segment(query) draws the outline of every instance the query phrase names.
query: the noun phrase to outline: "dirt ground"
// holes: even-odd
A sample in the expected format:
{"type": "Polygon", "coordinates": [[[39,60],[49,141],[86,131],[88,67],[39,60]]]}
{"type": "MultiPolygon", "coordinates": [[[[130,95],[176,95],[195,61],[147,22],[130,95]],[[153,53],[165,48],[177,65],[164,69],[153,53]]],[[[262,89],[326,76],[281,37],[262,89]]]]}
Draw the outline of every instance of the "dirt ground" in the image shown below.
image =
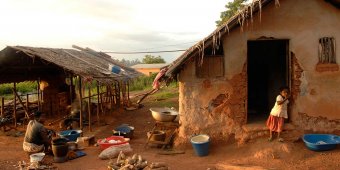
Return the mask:
{"type": "MultiPolygon", "coordinates": [[[[135,127],[134,136],[130,143],[134,153],[140,154],[149,162],[166,162],[171,170],[180,170],[184,169],[189,170],[225,169],[305,169],[303,170],[323,169],[327,170],[334,169],[340,169],[340,147],[338,146],[335,150],[323,152],[316,152],[306,149],[302,141],[293,141],[287,140],[282,143],[275,141],[269,142],[264,138],[259,138],[240,145],[233,141],[226,141],[211,145],[209,155],[205,157],[197,157],[189,144],[182,148],[176,148],[185,151],[185,154],[169,155],[162,155],[158,154],[162,149],[149,147],[144,148],[146,141],[146,132],[152,129],[154,121],[148,108],[158,106],[161,102],[163,106],[165,101],[156,101],[152,98],[146,102],[144,107],[135,111],[119,111],[107,116],[104,120],[109,125],[99,126],[94,126],[93,132],[89,132],[85,127],[84,132],[84,136],[91,134],[95,134],[97,140],[98,139],[110,136],[113,128],[123,123],[129,124],[135,127]]],[[[17,132],[24,132],[24,129],[19,127],[18,131],[13,130],[5,133],[1,132],[0,139],[0,169],[8,170],[17,169],[17,165],[18,161],[24,161],[29,162],[29,156],[22,151],[23,135],[17,132]]],[[[84,149],[87,155],[64,163],[52,163],[59,169],[64,170],[106,170],[109,160],[100,160],[98,157],[100,151],[99,147],[91,146],[84,149]]],[[[166,99],[166,103],[171,105],[178,106],[176,97],[171,99],[166,99]]],[[[45,159],[52,162],[53,157],[49,155],[45,159]]]]}

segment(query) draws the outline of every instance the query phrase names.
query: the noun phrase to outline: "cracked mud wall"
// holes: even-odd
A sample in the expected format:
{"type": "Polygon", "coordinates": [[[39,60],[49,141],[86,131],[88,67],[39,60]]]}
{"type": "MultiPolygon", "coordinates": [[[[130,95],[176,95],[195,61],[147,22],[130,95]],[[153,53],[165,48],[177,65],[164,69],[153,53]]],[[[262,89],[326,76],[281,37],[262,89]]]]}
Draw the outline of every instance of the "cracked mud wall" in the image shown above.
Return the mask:
{"type": "Polygon", "coordinates": [[[194,64],[189,63],[186,70],[180,74],[179,93],[180,91],[179,102],[180,121],[182,125],[179,131],[179,137],[176,141],[177,144],[186,143],[192,134],[209,134],[215,141],[222,140],[226,141],[237,133],[241,131],[241,125],[245,124],[246,118],[245,112],[246,84],[246,74],[245,69],[240,73],[236,75],[231,79],[222,78],[200,79],[195,78],[194,64]]]}

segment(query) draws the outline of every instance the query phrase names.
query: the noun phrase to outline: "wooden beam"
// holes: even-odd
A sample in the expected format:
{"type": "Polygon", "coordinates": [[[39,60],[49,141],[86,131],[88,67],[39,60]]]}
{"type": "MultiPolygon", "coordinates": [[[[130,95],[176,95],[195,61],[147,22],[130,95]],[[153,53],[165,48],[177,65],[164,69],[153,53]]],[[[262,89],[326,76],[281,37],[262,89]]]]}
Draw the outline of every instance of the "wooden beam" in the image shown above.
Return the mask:
{"type": "Polygon", "coordinates": [[[81,78],[79,75],[79,81],[78,79],[79,87],[79,98],[80,112],[80,123],[79,121],[80,125],[80,129],[83,129],[83,123],[82,116],[83,118],[82,105],[83,107],[82,102],[82,87],[81,78]]]}
{"type": "Polygon", "coordinates": [[[71,75],[70,78],[70,86],[69,90],[70,94],[70,103],[74,102],[73,101],[73,75],[71,75]]]}
{"type": "MultiPolygon", "coordinates": [[[[14,94],[16,98],[18,98],[19,103],[22,105],[25,112],[27,118],[29,118],[30,117],[28,111],[27,107],[25,107],[25,105],[22,101],[15,88],[11,89],[13,90],[13,94],[14,94]]],[[[16,100],[15,101],[16,103],[16,100]]]]}
{"type": "Polygon", "coordinates": [[[91,83],[92,82],[88,83],[88,96],[89,94],[88,101],[88,114],[89,118],[88,116],[89,126],[89,131],[91,132],[92,131],[91,124],[91,83]]]}
{"type": "Polygon", "coordinates": [[[38,102],[38,110],[41,111],[42,110],[41,107],[41,101],[40,86],[40,78],[38,78],[37,83],[37,88],[38,102]]]}
{"type": "Polygon", "coordinates": [[[6,116],[4,114],[4,97],[1,97],[1,117],[2,117],[6,116]]]}
{"type": "Polygon", "coordinates": [[[103,93],[100,93],[100,101],[101,105],[100,105],[102,113],[103,114],[105,115],[105,112],[103,106],[103,96],[102,98],[103,94],[105,94],[105,92],[103,93]]]}
{"type": "Polygon", "coordinates": [[[99,118],[100,107],[99,107],[101,103],[100,102],[100,94],[99,87],[99,83],[97,80],[97,116],[98,128],[100,125],[100,116],[99,118]]]}
{"type": "MultiPolygon", "coordinates": [[[[29,94],[26,94],[26,103],[27,113],[29,110],[29,94]]],[[[27,118],[29,118],[28,116],[27,118]]]]}
{"type": "Polygon", "coordinates": [[[16,111],[16,93],[15,95],[16,88],[16,84],[14,81],[13,86],[13,90],[14,88],[13,92],[14,100],[13,111],[14,125],[16,129],[17,126],[16,111]]]}

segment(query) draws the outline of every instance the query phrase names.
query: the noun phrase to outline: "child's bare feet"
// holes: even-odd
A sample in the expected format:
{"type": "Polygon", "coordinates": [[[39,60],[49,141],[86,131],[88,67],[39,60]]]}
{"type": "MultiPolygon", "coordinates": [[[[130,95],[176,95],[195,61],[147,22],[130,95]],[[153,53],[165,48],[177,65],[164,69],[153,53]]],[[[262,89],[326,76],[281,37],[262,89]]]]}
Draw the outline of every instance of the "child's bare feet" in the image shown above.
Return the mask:
{"type": "Polygon", "coordinates": [[[283,138],[279,138],[278,141],[280,142],[284,142],[284,139],[283,138]]]}

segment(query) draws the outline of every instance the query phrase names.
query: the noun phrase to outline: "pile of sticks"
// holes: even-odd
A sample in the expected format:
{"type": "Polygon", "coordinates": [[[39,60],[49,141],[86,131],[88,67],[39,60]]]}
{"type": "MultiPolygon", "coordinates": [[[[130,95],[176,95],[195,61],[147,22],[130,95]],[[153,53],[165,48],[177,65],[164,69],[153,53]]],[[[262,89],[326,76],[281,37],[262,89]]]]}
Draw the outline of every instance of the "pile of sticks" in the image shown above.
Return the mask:
{"type": "Polygon", "coordinates": [[[121,151],[118,156],[117,161],[110,160],[108,167],[108,170],[168,170],[168,167],[165,162],[164,164],[163,162],[151,163],[150,164],[144,159],[143,159],[141,155],[135,154],[131,157],[126,157],[124,153],[121,151]]]}

